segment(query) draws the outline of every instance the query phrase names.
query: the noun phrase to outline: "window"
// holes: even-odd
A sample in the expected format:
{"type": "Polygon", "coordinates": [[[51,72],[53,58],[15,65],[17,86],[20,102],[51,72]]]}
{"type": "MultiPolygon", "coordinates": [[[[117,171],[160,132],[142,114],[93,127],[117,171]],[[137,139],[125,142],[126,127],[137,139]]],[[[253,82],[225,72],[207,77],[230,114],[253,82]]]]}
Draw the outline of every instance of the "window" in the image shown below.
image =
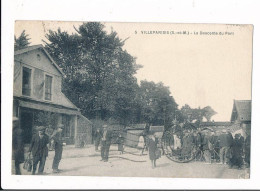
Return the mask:
{"type": "Polygon", "coordinates": [[[51,100],[52,96],[52,77],[47,75],[45,77],[45,100],[51,100]]]}
{"type": "Polygon", "coordinates": [[[70,137],[70,117],[68,115],[64,115],[63,113],[62,118],[62,123],[64,126],[64,128],[62,132],[62,137],[70,137]]]}
{"type": "Polygon", "coordinates": [[[31,95],[31,74],[32,70],[26,67],[23,67],[23,71],[22,84],[22,95],[29,96],[31,95]]]}

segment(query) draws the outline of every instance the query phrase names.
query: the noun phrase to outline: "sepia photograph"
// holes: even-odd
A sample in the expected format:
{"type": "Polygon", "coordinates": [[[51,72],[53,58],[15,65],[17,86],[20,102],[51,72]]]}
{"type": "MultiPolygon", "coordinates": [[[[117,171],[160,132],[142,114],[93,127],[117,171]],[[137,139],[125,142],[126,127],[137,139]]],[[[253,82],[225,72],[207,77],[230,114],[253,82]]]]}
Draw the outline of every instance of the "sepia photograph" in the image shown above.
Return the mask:
{"type": "Polygon", "coordinates": [[[253,25],[245,24],[202,24],[113,22],[16,20],[14,27],[14,35],[12,121],[12,157],[10,157],[11,174],[16,176],[71,176],[189,178],[233,179],[250,179],[251,147],[252,72],[253,56],[253,25]]]}

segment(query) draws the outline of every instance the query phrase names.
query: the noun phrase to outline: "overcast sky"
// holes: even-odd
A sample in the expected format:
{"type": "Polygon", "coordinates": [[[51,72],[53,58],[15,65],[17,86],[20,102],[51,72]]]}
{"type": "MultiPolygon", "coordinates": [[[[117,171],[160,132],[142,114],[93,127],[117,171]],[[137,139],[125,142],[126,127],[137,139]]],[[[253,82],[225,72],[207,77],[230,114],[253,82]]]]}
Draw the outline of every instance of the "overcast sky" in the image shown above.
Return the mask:
{"type": "MultiPolygon", "coordinates": [[[[163,82],[165,86],[169,86],[172,95],[180,108],[185,104],[189,104],[193,108],[211,106],[218,114],[212,118],[216,121],[229,121],[230,119],[234,99],[239,100],[251,100],[251,78],[252,56],[252,26],[219,25],[179,24],[131,23],[105,23],[108,32],[113,28],[121,39],[129,38],[125,43],[124,48],[133,56],[137,58],[137,63],[143,66],[136,74],[138,81],[145,79],[149,81],[159,82],[163,82]],[[170,33],[174,31],[175,34],[148,34],[151,31],[165,31],[170,33]],[[203,32],[213,32],[213,35],[200,35],[201,30],[203,32]],[[191,34],[176,34],[179,31],[186,31],[191,34]],[[198,36],[193,33],[198,31],[198,36]],[[223,31],[224,35],[218,33],[223,31]],[[224,33],[229,31],[229,35],[224,33]]],[[[76,22],[26,22],[18,21],[15,27],[15,35],[18,37],[23,30],[30,36],[32,45],[37,44],[41,44],[45,34],[49,29],[55,30],[59,27],[63,30],[70,33],[75,32],[73,25],[77,27],[82,23],[76,22]]]]}

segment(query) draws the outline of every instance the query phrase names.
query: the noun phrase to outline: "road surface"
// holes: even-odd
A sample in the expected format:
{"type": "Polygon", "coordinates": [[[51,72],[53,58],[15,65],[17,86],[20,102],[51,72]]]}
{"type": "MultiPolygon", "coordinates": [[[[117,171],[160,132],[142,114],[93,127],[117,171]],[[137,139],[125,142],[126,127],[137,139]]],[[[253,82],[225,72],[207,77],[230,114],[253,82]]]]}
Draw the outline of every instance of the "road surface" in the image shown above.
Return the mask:
{"type": "MultiPolygon", "coordinates": [[[[229,179],[248,178],[248,169],[244,169],[240,170],[236,169],[231,169],[226,165],[220,165],[215,163],[211,164],[206,164],[203,162],[194,161],[187,163],[177,163],[170,160],[165,156],[163,156],[157,160],[157,167],[152,170],[148,154],[146,151],[143,156],[139,156],[139,150],[132,148],[126,147],[125,150],[128,153],[120,154],[117,150],[117,145],[112,145],[110,149],[110,157],[108,162],[100,161],[100,151],[96,152],[93,145],[89,145],[83,148],[77,148],[70,146],[64,146],[62,159],[59,168],[63,171],[60,173],[52,173],[52,163],[54,155],[54,151],[50,151],[45,165],[44,176],[48,175],[57,176],[106,176],[129,177],[150,177],[195,178],[222,178],[229,179]]],[[[22,169],[23,174],[29,175],[30,173],[22,169]]]]}

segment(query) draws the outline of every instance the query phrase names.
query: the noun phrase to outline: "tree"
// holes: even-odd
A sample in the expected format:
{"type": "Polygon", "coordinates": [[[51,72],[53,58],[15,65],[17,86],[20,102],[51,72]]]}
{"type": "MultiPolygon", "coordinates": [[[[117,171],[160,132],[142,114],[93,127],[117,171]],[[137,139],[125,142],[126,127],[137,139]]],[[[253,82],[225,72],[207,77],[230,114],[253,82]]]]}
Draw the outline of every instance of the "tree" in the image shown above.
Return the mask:
{"type": "Polygon", "coordinates": [[[216,114],[218,114],[209,106],[207,106],[202,109],[200,108],[201,107],[192,109],[188,104],[185,104],[181,109],[182,117],[183,115],[184,120],[188,121],[193,122],[193,121],[202,122],[204,116],[206,118],[209,123],[210,121],[212,116],[216,114]]]}
{"type": "Polygon", "coordinates": [[[28,47],[30,44],[29,40],[31,39],[27,36],[30,36],[24,32],[26,31],[24,29],[18,38],[15,36],[14,37],[15,44],[14,45],[14,49],[15,51],[18,50],[28,47]]]}
{"type": "Polygon", "coordinates": [[[104,30],[105,26],[98,22],[84,23],[77,29],[75,33],[71,35],[64,31],[50,31],[46,36],[49,42],[45,41],[46,48],[51,55],[57,62],[66,74],[63,84],[63,91],[68,98],[77,106],[82,110],[83,114],[90,118],[99,118],[104,119],[115,118],[121,123],[125,124],[129,121],[135,120],[132,108],[134,103],[135,95],[138,86],[137,81],[134,75],[139,67],[136,63],[136,59],[129,54],[123,47],[125,42],[119,38],[116,32],[112,31],[109,33],[104,30]]]}
{"type": "Polygon", "coordinates": [[[145,81],[141,81],[140,90],[140,94],[139,92],[141,103],[141,111],[142,121],[147,123],[151,125],[163,125],[167,128],[170,127],[175,116],[177,105],[174,99],[170,94],[171,94],[168,87],[164,86],[163,83],[157,83],[145,81]]]}
{"type": "Polygon", "coordinates": [[[218,113],[214,111],[210,106],[207,106],[203,108],[203,115],[207,120],[209,123],[211,121],[211,117],[215,115],[216,114],[218,113]]]}
{"type": "Polygon", "coordinates": [[[182,106],[181,111],[180,109],[182,117],[182,122],[185,120],[189,120],[191,122],[193,120],[194,120],[193,110],[191,108],[188,104],[184,104],[186,105],[182,106]]]}

